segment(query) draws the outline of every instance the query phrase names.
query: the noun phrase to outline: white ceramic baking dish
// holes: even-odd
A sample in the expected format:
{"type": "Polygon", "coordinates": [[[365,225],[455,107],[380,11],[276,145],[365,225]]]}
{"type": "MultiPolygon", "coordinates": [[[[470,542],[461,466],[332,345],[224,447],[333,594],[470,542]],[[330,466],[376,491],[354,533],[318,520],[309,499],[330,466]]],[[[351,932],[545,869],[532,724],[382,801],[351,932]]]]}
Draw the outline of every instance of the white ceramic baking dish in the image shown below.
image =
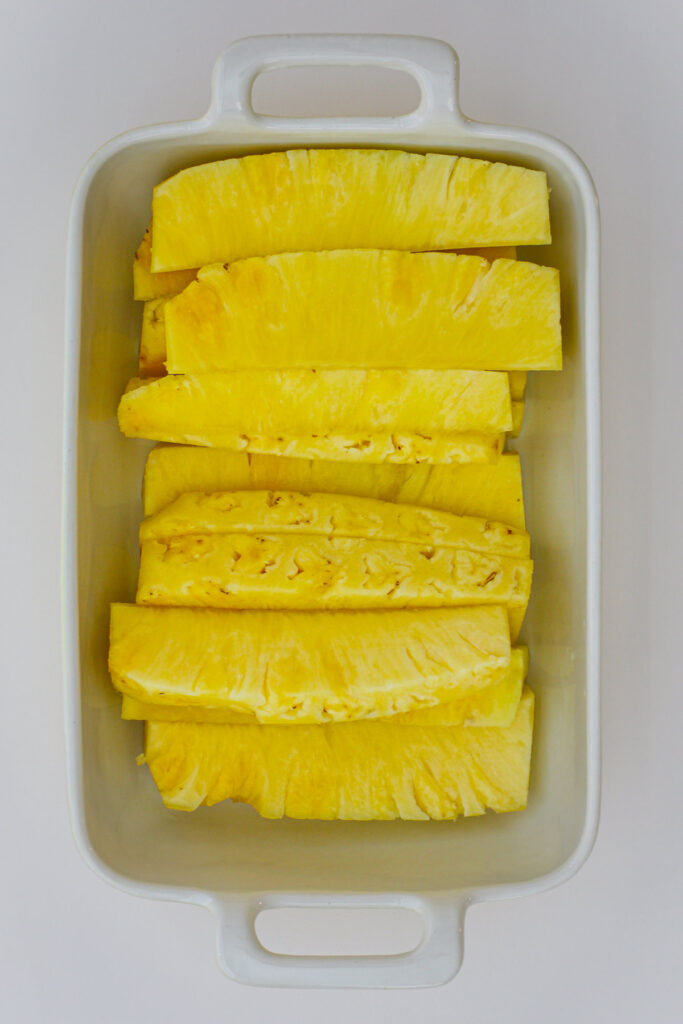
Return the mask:
{"type": "Polygon", "coordinates": [[[447,44],[429,39],[383,36],[284,36],[246,39],[229,47],[216,62],[210,111],[198,121],[136,129],[106,144],[88,162],[75,191],[70,222],[67,287],[63,575],[68,770],[74,833],[87,862],[106,880],[140,896],[205,904],[217,914],[219,964],[229,976],[251,984],[288,986],[429,986],[451,979],[462,961],[463,915],[469,903],[542,891],[569,878],[587,858],[596,833],[599,797],[599,566],[600,562],[599,419],[599,226],[595,191],[584,165],[566,145],[535,132],[472,122],[458,110],[456,56],[447,44]],[[141,474],[148,444],[124,439],[116,427],[115,408],[126,379],[134,373],[141,308],[132,301],[131,257],[148,220],[152,186],[184,166],[224,157],[276,149],[315,146],[391,147],[472,155],[543,168],[550,178],[553,245],[527,251],[530,258],[561,268],[565,356],[565,372],[530,375],[526,419],[519,443],[536,568],[533,596],[523,634],[531,649],[530,682],[537,695],[537,721],[529,806],[525,812],[450,823],[335,823],[262,820],[249,808],[227,804],[188,815],[164,809],[147,771],[135,766],[143,734],[140,726],[120,720],[120,702],[108,679],[106,661],[109,601],[133,599],[136,573],[141,474]],[[404,70],[416,78],[422,98],[416,111],[398,118],[286,119],[257,116],[251,106],[251,87],[258,72],[294,65],[370,65],[404,70]],[[415,951],[395,956],[309,957],[275,955],[258,943],[253,922],[266,907],[413,907],[424,918],[424,937],[415,951]]]}

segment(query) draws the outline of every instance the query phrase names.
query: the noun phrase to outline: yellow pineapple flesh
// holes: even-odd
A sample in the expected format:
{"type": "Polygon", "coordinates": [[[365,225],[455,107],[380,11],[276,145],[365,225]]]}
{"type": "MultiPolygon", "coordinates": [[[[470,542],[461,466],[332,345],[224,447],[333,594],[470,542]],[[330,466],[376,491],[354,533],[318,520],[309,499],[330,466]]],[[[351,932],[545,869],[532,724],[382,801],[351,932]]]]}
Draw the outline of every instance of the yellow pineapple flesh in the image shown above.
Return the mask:
{"type": "MultiPolygon", "coordinates": [[[[191,722],[205,722],[217,724],[244,725],[256,725],[260,723],[254,714],[204,706],[193,706],[153,703],[137,699],[124,693],[122,697],[122,719],[140,721],[191,722]]],[[[485,687],[486,693],[493,687],[485,687]]],[[[403,716],[392,716],[395,718],[403,716]]]]}
{"type": "Polygon", "coordinates": [[[527,799],[534,697],[525,687],[527,648],[513,648],[528,604],[532,574],[517,455],[501,454],[506,435],[516,436],[522,424],[527,369],[561,369],[558,272],[517,260],[514,245],[550,242],[547,181],[541,172],[465,158],[383,151],[300,150],[223,161],[182,171],[155,189],[153,218],[134,260],[135,297],[145,300],[138,369],[118,407],[124,434],[180,444],[154,449],[146,468],[138,605],[112,605],[109,664],[113,683],[123,696],[122,717],[146,721],[145,755],[166,806],[188,810],[227,799],[251,804],[267,818],[438,819],[523,808],[527,799]]]}
{"type": "Polygon", "coordinates": [[[185,606],[233,609],[301,609],[436,608],[490,604],[514,608],[527,608],[533,571],[530,560],[471,550],[373,540],[287,534],[199,534],[146,541],[142,546],[137,602],[142,605],[185,606]]]}
{"type": "Polygon", "coordinates": [[[166,371],[166,354],[165,308],[167,299],[157,299],[145,302],[143,309],[142,324],[139,348],[138,373],[140,377],[156,377],[164,375],[166,371]]]}
{"type": "MultiPolygon", "coordinates": [[[[172,272],[152,273],[151,264],[153,222],[151,221],[135,254],[133,269],[134,287],[134,299],[144,301],[173,297],[181,292],[196,279],[199,267],[172,272]]],[[[516,259],[516,249],[512,245],[502,247],[488,247],[453,250],[462,254],[479,256],[491,262],[497,259],[516,259]]]]}
{"type": "Polygon", "coordinates": [[[239,490],[288,490],[356,495],[504,522],[521,531],[525,523],[520,461],[517,453],[504,453],[494,464],[436,465],[357,464],[230,452],[225,450],[174,445],[158,445],[148,455],[144,474],[143,501],[145,516],[155,515],[185,492],[239,490]]]}
{"type": "Polygon", "coordinates": [[[511,401],[524,401],[525,397],[526,384],[527,380],[527,375],[526,371],[512,371],[508,373],[511,401]]]}
{"type": "MultiPolygon", "coordinates": [[[[386,719],[379,719],[396,725],[415,726],[434,726],[503,727],[511,724],[517,713],[528,663],[527,648],[521,647],[512,649],[509,670],[500,681],[454,701],[394,715],[386,719]]],[[[122,701],[122,718],[126,720],[193,722],[239,725],[259,724],[255,715],[203,706],[189,706],[147,703],[123,694],[122,701]]]]}
{"type": "Polygon", "coordinates": [[[147,703],[213,707],[254,714],[261,723],[346,721],[366,717],[382,717],[456,699],[499,681],[509,671],[511,656],[508,620],[504,607],[493,606],[415,611],[302,612],[226,611],[113,604],[111,611],[109,666],[114,685],[125,694],[147,703]]]}
{"type": "Polygon", "coordinates": [[[512,421],[508,376],[504,373],[452,370],[282,370],[169,376],[149,381],[134,378],[120,401],[118,413],[120,429],[128,436],[228,448],[232,450],[369,462],[488,462],[497,460],[503,444],[502,431],[511,429],[512,421]]]}
{"type": "Polygon", "coordinates": [[[440,511],[370,498],[337,494],[267,490],[184,493],[156,514],[144,519],[139,531],[140,543],[196,534],[287,534],[394,541],[425,546],[451,547],[523,558],[529,557],[530,542],[528,533],[498,522],[478,517],[454,515],[440,511]]]}
{"type": "Polygon", "coordinates": [[[409,726],[434,726],[503,727],[511,725],[517,714],[528,669],[528,650],[525,646],[511,649],[510,667],[498,683],[494,683],[458,700],[394,715],[384,720],[393,724],[409,726]]]}
{"type": "MultiPolygon", "coordinates": [[[[165,311],[168,299],[157,299],[144,304],[139,352],[138,377],[159,377],[166,374],[166,361],[167,357],[165,311]]],[[[516,401],[523,400],[526,386],[526,371],[510,371],[508,375],[511,400],[516,401]]]]}
{"type": "Polygon", "coordinates": [[[547,180],[543,172],[465,157],[372,150],[314,149],[246,156],[184,169],[154,189],[153,204],[152,271],[170,271],[277,253],[356,248],[419,250],[548,243],[550,239],[547,180]]]}
{"type": "Polygon", "coordinates": [[[514,401],[511,403],[512,417],[512,427],[508,433],[511,438],[515,438],[519,436],[522,428],[525,409],[525,401],[514,401]]]}
{"type": "Polygon", "coordinates": [[[134,299],[144,301],[153,300],[177,294],[190,284],[196,277],[196,270],[184,270],[161,273],[153,273],[151,268],[152,246],[152,224],[150,223],[135,254],[133,266],[134,299]]]}
{"type": "Polygon", "coordinates": [[[487,808],[501,813],[523,809],[527,802],[534,706],[533,693],[525,689],[514,722],[505,728],[480,728],[421,726],[404,727],[385,722],[360,722],[314,726],[271,727],[185,723],[149,722],[146,727],[145,759],[166,807],[189,811],[228,799],[252,805],[265,818],[280,818],[366,820],[445,820],[483,814],[487,808]]]}
{"type": "Polygon", "coordinates": [[[560,369],[562,361],[558,270],[526,262],[500,259],[491,264],[475,256],[371,250],[342,250],[331,252],[305,252],[250,259],[201,269],[197,280],[165,306],[167,363],[169,373],[203,373],[218,370],[315,367],[334,369],[349,367],[496,370],[560,369]]]}

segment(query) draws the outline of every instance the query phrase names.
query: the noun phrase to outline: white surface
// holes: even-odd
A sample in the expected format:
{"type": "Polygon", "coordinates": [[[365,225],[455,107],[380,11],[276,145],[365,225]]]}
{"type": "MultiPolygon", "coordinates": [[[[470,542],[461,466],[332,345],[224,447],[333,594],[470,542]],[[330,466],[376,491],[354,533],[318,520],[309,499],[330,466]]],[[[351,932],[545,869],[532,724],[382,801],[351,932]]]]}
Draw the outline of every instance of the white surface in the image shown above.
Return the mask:
{"type": "Polygon", "coordinates": [[[672,226],[680,217],[680,139],[671,130],[682,83],[678,60],[681,24],[672,3],[548,4],[525,2],[460,5],[388,3],[329,5],[290,2],[288,16],[255,1],[243,10],[226,3],[89,5],[25,4],[3,33],[3,123],[10,127],[3,165],[5,346],[10,369],[2,405],[4,478],[10,484],[2,513],[6,546],[3,630],[6,701],[0,725],[5,762],[1,1019],[15,1021],[221,1020],[236,1013],[245,1021],[389,1019],[400,1023],[425,1014],[438,1021],[674,1021],[680,1018],[680,812],[680,664],[674,660],[680,589],[681,538],[675,534],[681,501],[678,380],[681,368],[679,305],[681,261],[672,226]],[[57,539],[64,238],[69,189],[94,146],[133,124],[195,116],[207,106],[206,70],[226,41],[252,32],[286,31],[405,31],[443,36],[458,49],[463,67],[462,104],[471,117],[525,124],[556,134],[574,146],[592,169],[601,196],[604,237],[603,340],[605,467],[604,799],[601,831],[592,857],[577,878],[552,894],[475,908],[468,917],[466,964],[448,987],[427,992],[375,993],[260,992],[225,981],[213,964],[213,922],[202,909],[137,901],[109,889],[86,871],[72,844],[65,809],[58,622],[57,539]]]}

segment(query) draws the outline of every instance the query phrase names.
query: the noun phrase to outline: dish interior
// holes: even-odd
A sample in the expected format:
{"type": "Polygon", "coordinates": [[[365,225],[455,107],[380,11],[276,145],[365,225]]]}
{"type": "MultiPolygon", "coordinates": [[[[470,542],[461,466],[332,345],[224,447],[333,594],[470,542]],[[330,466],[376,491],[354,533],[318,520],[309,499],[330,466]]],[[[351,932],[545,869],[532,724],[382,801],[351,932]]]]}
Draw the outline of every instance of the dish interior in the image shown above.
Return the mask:
{"type": "MultiPolygon", "coordinates": [[[[83,203],[80,380],[76,413],[79,424],[75,472],[80,681],[82,803],[75,808],[77,829],[92,861],[123,885],[241,892],[300,891],[424,892],[480,889],[530,882],[563,866],[581,842],[589,796],[587,761],[586,565],[587,561],[586,385],[584,323],[586,248],[585,215],[579,188],[563,159],[533,144],[502,138],[432,136],[428,141],[401,134],[382,141],[386,147],[461,153],[546,169],[551,187],[552,246],[521,249],[518,256],[561,269],[565,372],[530,374],[524,429],[515,445],[522,455],[526,507],[535,567],[533,594],[521,639],[531,646],[530,682],[538,701],[529,808],[523,813],[485,817],[452,823],[370,823],[265,821],[249,808],[226,804],[187,815],[164,808],[147,771],[134,763],[142,747],[142,725],[120,720],[120,699],[110,684],[106,666],[109,602],[134,600],[138,560],[137,528],[142,515],[140,488],[148,443],[126,440],[118,431],[115,414],[119,395],[135,369],[142,306],[132,299],[131,259],[148,221],[153,185],[182,167],[219,158],[312,144],[303,136],[269,130],[267,142],[244,138],[228,143],[219,128],[207,128],[189,135],[124,142],[96,168],[83,203]]],[[[367,140],[345,137],[342,145],[368,146],[367,140]]],[[[332,133],[316,145],[341,144],[332,133]]]]}

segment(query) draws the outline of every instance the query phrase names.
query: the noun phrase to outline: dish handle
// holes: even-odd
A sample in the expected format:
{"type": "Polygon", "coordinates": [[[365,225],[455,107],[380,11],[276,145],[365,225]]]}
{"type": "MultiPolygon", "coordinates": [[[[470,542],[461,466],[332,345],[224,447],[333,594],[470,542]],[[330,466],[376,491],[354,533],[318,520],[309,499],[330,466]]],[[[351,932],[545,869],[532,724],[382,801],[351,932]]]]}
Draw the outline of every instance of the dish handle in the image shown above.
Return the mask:
{"type": "Polygon", "coordinates": [[[209,124],[256,125],[310,132],[349,130],[376,134],[383,129],[404,129],[464,126],[469,121],[460,111],[458,103],[458,58],[452,48],[443,41],[424,37],[389,35],[301,35],[252,36],[237,41],[222,52],[213,70],[211,105],[205,119],[209,124]],[[380,67],[402,71],[411,75],[416,81],[420,91],[420,103],[414,111],[400,117],[288,118],[256,114],[252,104],[252,86],[257,76],[263,72],[298,66],[351,66],[380,67]]]}
{"type": "Polygon", "coordinates": [[[459,970],[463,956],[463,923],[466,900],[449,894],[440,899],[405,895],[342,894],[332,895],[299,893],[295,894],[274,894],[263,897],[226,895],[212,899],[211,907],[217,918],[217,953],[219,965],[225,974],[234,980],[253,986],[299,988],[411,988],[437,986],[450,980],[459,970]],[[423,920],[423,937],[412,951],[398,954],[365,956],[294,955],[272,952],[259,942],[256,931],[256,918],[264,910],[289,908],[362,909],[404,908],[418,912],[423,920]]]}

